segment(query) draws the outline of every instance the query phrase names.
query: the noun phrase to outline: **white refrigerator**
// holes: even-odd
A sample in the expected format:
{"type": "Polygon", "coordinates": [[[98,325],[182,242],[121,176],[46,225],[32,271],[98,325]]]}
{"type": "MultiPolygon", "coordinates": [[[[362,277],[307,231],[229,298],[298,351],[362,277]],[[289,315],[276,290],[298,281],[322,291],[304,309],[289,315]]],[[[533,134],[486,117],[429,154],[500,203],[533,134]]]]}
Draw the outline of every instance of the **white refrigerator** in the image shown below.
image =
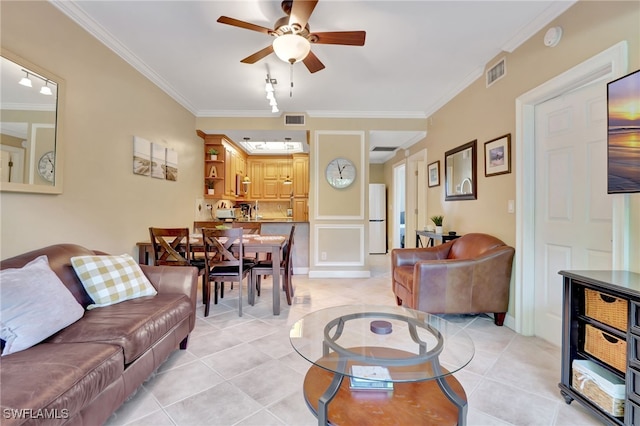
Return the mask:
{"type": "Polygon", "coordinates": [[[387,252],[386,223],[386,189],[384,184],[369,184],[369,254],[384,254],[387,252]]]}

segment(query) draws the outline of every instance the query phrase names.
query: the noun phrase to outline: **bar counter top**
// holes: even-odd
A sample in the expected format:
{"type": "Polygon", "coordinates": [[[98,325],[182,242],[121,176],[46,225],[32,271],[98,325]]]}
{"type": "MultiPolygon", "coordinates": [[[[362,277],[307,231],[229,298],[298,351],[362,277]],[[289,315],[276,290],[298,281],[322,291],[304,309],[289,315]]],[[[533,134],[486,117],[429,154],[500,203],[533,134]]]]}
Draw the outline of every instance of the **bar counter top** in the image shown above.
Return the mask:
{"type": "Polygon", "coordinates": [[[307,221],[296,221],[292,219],[288,218],[263,218],[259,219],[237,219],[232,222],[241,223],[249,222],[268,223],[310,223],[307,221]]]}

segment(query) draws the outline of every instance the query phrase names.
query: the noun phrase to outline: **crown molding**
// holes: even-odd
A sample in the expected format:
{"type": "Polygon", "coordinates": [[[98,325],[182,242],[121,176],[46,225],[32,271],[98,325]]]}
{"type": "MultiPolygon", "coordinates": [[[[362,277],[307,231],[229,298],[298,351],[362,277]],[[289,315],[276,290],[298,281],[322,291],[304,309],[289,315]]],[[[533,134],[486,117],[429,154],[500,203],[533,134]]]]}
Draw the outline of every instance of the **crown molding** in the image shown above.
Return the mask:
{"type": "Polygon", "coordinates": [[[523,43],[528,40],[556,18],[567,10],[577,2],[577,0],[568,0],[564,1],[556,1],[551,4],[537,17],[525,26],[513,37],[509,41],[503,45],[502,50],[511,53],[523,43]]]}
{"type": "Polygon", "coordinates": [[[305,113],[310,117],[319,118],[371,118],[394,119],[425,119],[427,116],[424,111],[339,111],[317,110],[310,110],[305,113]]]}
{"type": "Polygon", "coordinates": [[[124,60],[181,105],[196,116],[197,110],[193,105],[164,79],[150,68],[144,62],[128,49],[115,37],[108,31],[94,20],[73,2],[61,0],[49,0],[50,3],[59,10],[124,60]]]}

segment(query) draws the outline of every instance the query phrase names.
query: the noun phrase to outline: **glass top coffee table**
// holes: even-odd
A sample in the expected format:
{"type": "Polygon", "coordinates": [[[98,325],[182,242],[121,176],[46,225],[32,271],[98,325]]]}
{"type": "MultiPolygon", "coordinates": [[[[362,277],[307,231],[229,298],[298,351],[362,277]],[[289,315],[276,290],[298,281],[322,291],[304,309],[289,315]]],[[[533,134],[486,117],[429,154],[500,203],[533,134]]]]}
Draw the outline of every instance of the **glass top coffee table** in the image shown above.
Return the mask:
{"type": "Polygon", "coordinates": [[[384,423],[383,417],[391,419],[397,424],[465,424],[467,407],[466,395],[462,387],[452,374],[466,366],[474,356],[473,341],[463,329],[437,316],[401,307],[391,306],[347,305],[319,310],[311,313],[296,322],[290,330],[290,340],[296,352],[313,364],[305,377],[304,394],[308,406],[318,418],[318,424],[361,424],[371,422],[373,416],[381,416],[375,423],[384,423]]]}

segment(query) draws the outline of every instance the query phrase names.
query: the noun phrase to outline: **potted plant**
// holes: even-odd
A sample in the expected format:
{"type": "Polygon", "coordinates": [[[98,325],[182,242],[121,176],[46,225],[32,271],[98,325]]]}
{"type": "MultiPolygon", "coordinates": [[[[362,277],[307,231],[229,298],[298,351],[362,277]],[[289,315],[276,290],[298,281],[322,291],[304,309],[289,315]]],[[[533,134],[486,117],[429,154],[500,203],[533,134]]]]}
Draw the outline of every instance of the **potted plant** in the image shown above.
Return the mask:
{"type": "Polygon", "coordinates": [[[215,194],[214,185],[214,181],[212,180],[208,180],[207,183],[207,192],[209,195],[213,195],[215,194]]]}
{"type": "Polygon", "coordinates": [[[434,223],[436,228],[435,232],[438,234],[442,234],[443,232],[443,225],[442,227],[444,216],[440,215],[435,215],[430,218],[433,223],[434,223]]]}
{"type": "Polygon", "coordinates": [[[210,159],[213,160],[217,160],[217,156],[218,152],[215,148],[209,148],[208,151],[209,156],[210,154],[210,159]]]}

